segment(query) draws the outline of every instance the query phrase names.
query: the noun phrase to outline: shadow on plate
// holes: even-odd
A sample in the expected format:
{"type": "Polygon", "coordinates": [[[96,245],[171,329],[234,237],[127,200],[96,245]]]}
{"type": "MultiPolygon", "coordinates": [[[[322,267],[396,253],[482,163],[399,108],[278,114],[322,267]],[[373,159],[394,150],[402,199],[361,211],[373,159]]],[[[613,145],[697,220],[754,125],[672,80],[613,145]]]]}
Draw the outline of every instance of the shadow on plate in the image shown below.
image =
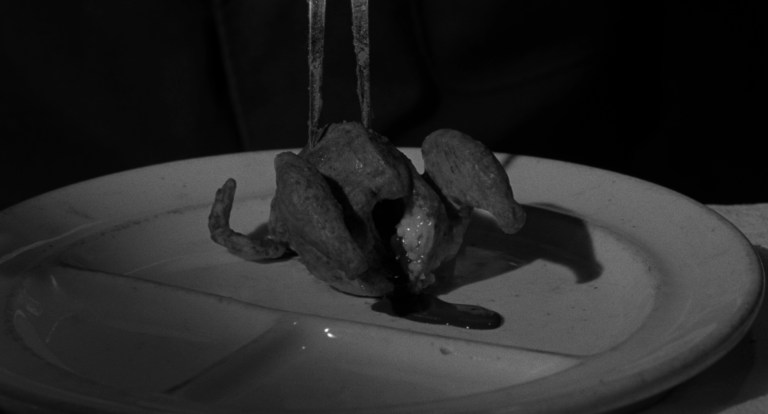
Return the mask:
{"type": "Polygon", "coordinates": [[[538,260],[543,260],[564,266],[574,274],[576,283],[586,283],[597,279],[603,271],[602,265],[597,261],[587,223],[557,206],[549,205],[529,205],[525,207],[527,215],[527,223],[518,233],[511,235],[503,233],[498,227],[492,217],[481,213],[476,214],[467,231],[462,250],[453,263],[448,263],[437,273],[441,280],[434,294],[444,294],[462,286],[498,276],[538,260]]]}

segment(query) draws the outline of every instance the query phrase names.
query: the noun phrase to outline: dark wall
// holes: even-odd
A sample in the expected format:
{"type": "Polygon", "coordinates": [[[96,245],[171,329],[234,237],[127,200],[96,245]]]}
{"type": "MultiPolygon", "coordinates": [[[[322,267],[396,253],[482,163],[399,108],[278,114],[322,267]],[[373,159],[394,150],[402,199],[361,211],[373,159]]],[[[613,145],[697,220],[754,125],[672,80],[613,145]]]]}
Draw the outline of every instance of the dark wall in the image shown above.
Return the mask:
{"type": "MultiPolygon", "coordinates": [[[[628,6],[616,2],[420,0],[371,0],[373,127],[399,145],[418,146],[427,132],[446,127],[461,129],[496,150],[566,160],[627,173],[665,185],[704,202],[730,203],[768,201],[768,184],[758,143],[765,139],[766,53],[765,8],[758,0],[709,5],[683,0],[628,6]]],[[[0,173],[4,180],[0,208],[75,181],[160,162],[237,151],[302,146],[307,131],[306,1],[185,0],[55,1],[0,2],[0,173]]],[[[358,119],[348,2],[330,0],[328,10],[323,122],[358,119]]]]}

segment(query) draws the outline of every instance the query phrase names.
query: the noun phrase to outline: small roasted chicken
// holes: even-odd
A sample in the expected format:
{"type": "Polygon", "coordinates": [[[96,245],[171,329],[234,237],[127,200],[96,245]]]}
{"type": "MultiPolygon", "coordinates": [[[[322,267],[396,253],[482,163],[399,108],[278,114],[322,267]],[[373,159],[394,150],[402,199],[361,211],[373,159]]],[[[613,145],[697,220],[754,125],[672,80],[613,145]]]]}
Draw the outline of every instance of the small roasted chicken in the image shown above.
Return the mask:
{"type": "Polygon", "coordinates": [[[464,134],[453,130],[440,130],[428,135],[421,148],[426,170],[420,175],[411,162],[385,138],[357,123],[331,124],[316,145],[304,148],[300,153],[284,152],[275,157],[276,189],[272,202],[267,235],[257,240],[230,229],[229,222],[236,184],[231,178],[217,192],[209,218],[209,229],[213,240],[243,258],[256,261],[278,258],[291,251],[295,252],[310,272],[336,289],[353,295],[378,297],[387,295],[396,288],[418,293],[436,283],[435,270],[458,254],[473,208],[480,208],[493,214],[503,232],[514,233],[525,223],[525,211],[515,200],[505,170],[487,147],[464,134]]]}

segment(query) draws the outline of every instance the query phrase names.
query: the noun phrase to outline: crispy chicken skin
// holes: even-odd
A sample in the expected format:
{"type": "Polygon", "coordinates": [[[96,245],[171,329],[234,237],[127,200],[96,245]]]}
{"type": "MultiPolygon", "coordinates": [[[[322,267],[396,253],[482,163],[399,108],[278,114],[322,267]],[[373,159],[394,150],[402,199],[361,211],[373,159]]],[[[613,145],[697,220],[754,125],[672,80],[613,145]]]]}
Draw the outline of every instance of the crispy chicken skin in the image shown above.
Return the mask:
{"type": "Polygon", "coordinates": [[[432,179],[452,205],[459,210],[471,207],[482,209],[492,214],[504,232],[513,233],[519,230],[525,222],[525,211],[515,200],[506,171],[493,154],[485,145],[458,131],[445,129],[432,132],[422,144],[422,155],[424,160],[426,174],[432,179]]]}
{"type": "Polygon", "coordinates": [[[373,287],[362,286],[355,280],[360,278],[369,270],[366,256],[352,237],[346,225],[343,209],[333,194],[329,183],[314,166],[299,156],[290,152],[277,154],[275,165],[277,181],[276,193],[272,201],[269,228],[274,238],[289,245],[299,256],[313,275],[341,290],[354,292],[359,294],[358,290],[373,287]]]}
{"type": "Polygon", "coordinates": [[[236,183],[234,179],[228,179],[221,188],[216,191],[215,198],[209,216],[208,223],[211,239],[218,244],[227,248],[230,252],[247,260],[255,261],[279,258],[286,254],[287,245],[275,239],[271,234],[264,238],[256,239],[232,230],[229,223],[231,211],[233,205],[236,188],[236,183]]]}
{"type": "Polygon", "coordinates": [[[271,206],[268,236],[255,240],[229,228],[229,219],[236,185],[230,178],[218,191],[209,217],[210,238],[235,254],[250,260],[277,258],[292,249],[311,273],[340,291],[359,296],[385,296],[398,286],[416,294],[435,283],[434,271],[458,253],[473,207],[487,210],[496,218],[502,230],[509,233],[517,231],[525,221],[525,212],[515,200],[505,171],[493,154],[481,143],[457,131],[440,129],[426,138],[422,150],[426,172],[421,176],[410,161],[385,138],[355,122],[329,125],[319,143],[296,154],[289,152],[279,153],[275,160],[277,187],[271,206]]]}
{"type": "Polygon", "coordinates": [[[342,204],[349,229],[361,249],[368,258],[371,266],[381,268],[385,261],[389,259],[387,252],[387,243],[380,236],[373,218],[373,209],[384,200],[393,200],[405,198],[412,192],[412,175],[414,171],[409,160],[390,143],[387,139],[367,130],[359,123],[344,123],[330,125],[321,141],[310,150],[305,149],[300,154],[319,171],[336,191],[337,198],[342,204]]]}

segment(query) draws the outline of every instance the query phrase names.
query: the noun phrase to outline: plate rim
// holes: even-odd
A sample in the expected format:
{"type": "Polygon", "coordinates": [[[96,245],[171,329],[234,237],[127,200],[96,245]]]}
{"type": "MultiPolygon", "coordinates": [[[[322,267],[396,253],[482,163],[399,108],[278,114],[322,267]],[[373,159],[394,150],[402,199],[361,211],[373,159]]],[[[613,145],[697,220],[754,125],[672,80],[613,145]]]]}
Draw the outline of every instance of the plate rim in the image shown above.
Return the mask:
{"type": "MultiPolygon", "coordinates": [[[[688,353],[689,358],[682,361],[679,367],[661,368],[653,373],[657,382],[650,381],[643,387],[632,387],[632,394],[616,400],[615,396],[627,392],[628,385],[623,383],[602,384],[605,391],[594,394],[587,400],[573,397],[584,389],[578,386],[554,400],[550,399],[542,404],[530,404],[524,408],[536,411],[564,410],[578,412],[583,408],[592,411],[598,406],[604,411],[621,407],[650,397],[697,374],[716,361],[726,353],[746,334],[762,303],[765,287],[763,266],[750,242],[738,228],[719,213],[691,198],[675,191],[638,178],[604,169],[553,159],[512,154],[496,153],[499,158],[512,157],[512,164],[504,167],[509,172],[514,163],[539,163],[556,165],[594,174],[607,175],[642,186],[648,191],[659,192],[679,200],[699,210],[740,241],[740,249],[747,259],[745,268],[751,269],[753,289],[751,298],[746,300],[730,327],[723,329],[730,334],[719,333],[718,341],[710,342],[707,348],[688,353]],[[589,406],[579,408],[575,401],[581,401],[589,406]]],[[[13,214],[35,204],[92,186],[138,174],[149,174],[192,164],[226,163],[236,157],[243,163],[252,158],[272,159],[277,153],[284,151],[296,151],[296,149],[274,149],[276,150],[241,152],[181,160],[132,169],[95,178],[47,192],[12,206],[0,212],[0,226],[13,214]]],[[[499,412],[517,412],[513,401],[509,401],[509,390],[503,389],[464,397],[425,403],[411,404],[401,410],[409,411],[419,407],[430,410],[444,408],[453,411],[475,407],[482,400],[506,404],[499,412]]],[[[531,382],[513,386],[524,393],[526,389],[535,387],[548,376],[531,382]]],[[[411,158],[418,152],[418,148],[400,148],[411,158]]],[[[381,412],[377,407],[369,410],[354,410],[358,412],[381,412]]],[[[398,412],[398,407],[387,407],[386,412],[398,412]]],[[[6,390],[8,384],[0,384],[6,390]]]]}

